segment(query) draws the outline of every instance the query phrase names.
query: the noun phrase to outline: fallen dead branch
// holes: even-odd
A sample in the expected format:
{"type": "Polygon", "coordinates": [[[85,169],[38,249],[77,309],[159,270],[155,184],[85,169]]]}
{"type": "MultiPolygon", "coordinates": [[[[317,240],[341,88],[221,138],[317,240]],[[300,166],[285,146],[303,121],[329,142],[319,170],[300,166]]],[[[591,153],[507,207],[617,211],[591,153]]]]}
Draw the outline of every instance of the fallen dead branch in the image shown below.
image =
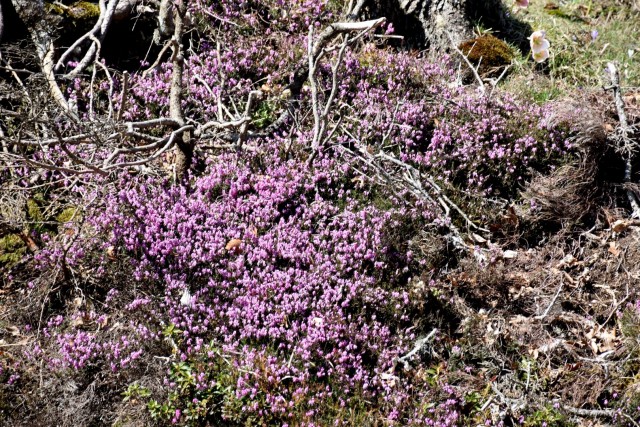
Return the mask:
{"type": "MultiPolygon", "coordinates": [[[[625,108],[625,103],[621,92],[619,72],[616,66],[612,61],[607,64],[607,71],[611,85],[605,89],[613,91],[614,100],[618,116],[619,124],[619,132],[615,139],[617,139],[619,149],[623,156],[625,162],[624,183],[628,184],[632,183],[633,164],[638,147],[638,143],[632,138],[632,131],[627,119],[625,108]]],[[[640,202],[637,195],[629,188],[626,190],[628,200],[632,209],[632,217],[636,218],[640,218],[640,202]]]]}
{"type": "Polygon", "coordinates": [[[403,356],[397,358],[394,362],[392,372],[395,368],[399,363],[402,363],[405,371],[410,369],[409,359],[415,355],[423,351],[424,347],[430,343],[436,336],[438,329],[433,329],[428,335],[416,341],[412,350],[403,356]]]}

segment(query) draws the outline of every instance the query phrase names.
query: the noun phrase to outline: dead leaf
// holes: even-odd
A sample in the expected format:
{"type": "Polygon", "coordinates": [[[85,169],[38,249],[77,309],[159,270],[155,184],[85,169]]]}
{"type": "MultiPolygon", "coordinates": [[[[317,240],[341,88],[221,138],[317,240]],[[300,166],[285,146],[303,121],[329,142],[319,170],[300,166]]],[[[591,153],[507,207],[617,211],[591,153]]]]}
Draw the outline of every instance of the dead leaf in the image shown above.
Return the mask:
{"type": "Polygon", "coordinates": [[[517,251],[510,250],[506,250],[504,251],[503,252],[503,258],[508,259],[513,259],[517,257],[518,255],[517,251]]]}
{"type": "Polygon", "coordinates": [[[567,266],[571,266],[577,262],[577,260],[573,255],[569,254],[568,254],[561,260],[557,267],[558,268],[562,268],[567,266]]]}
{"type": "Polygon", "coordinates": [[[267,84],[263,84],[260,89],[261,89],[261,91],[268,94],[272,92],[273,91],[273,87],[267,84]]]}
{"type": "Polygon", "coordinates": [[[608,252],[610,253],[617,257],[618,256],[620,255],[621,251],[621,250],[617,248],[617,246],[615,242],[611,242],[609,243],[608,252]]]}
{"type": "Polygon", "coordinates": [[[614,350],[616,347],[616,332],[614,327],[610,329],[606,329],[601,332],[599,336],[601,342],[598,347],[600,352],[604,352],[614,350]]]}
{"type": "Polygon", "coordinates": [[[513,225],[517,226],[519,224],[519,220],[515,210],[513,206],[509,206],[505,215],[503,216],[505,220],[513,225]]]}
{"type": "Polygon", "coordinates": [[[380,376],[381,381],[385,383],[389,387],[394,387],[398,378],[394,375],[387,373],[381,373],[380,376]]]}
{"type": "Polygon", "coordinates": [[[113,246],[109,246],[108,248],[107,246],[106,253],[107,257],[111,260],[116,260],[115,251],[115,247],[113,246]]]}
{"type": "Polygon", "coordinates": [[[471,233],[471,240],[477,243],[483,244],[487,242],[487,239],[486,239],[479,235],[475,233],[471,233]]]}
{"type": "Polygon", "coordinates": [[[626,231],[629,227],[629,222],[625,220],[616,220],[611,226],[612,231],[618,233],[620,233],[626,231]]]}
{"type": "Polygon", "coordinates": [[[586,332],[585,337],[589,340],[589,344],[595,355],[616,349],[620,339],[616,334],[616,328],[602,329],[599,325],[595,325],[586,332]]]}
{"type": "Polygon", "coordinates": [[[7,332],[9,332],[12,336],[17,337],[21,335],[18,327],[10,325],[5,328],[7,332]]]}
{"type": "Polygon", "coordinates": [[[242,240],[240,239],[235,238],[230,240],[228,240],[230,241],[226,244],[225,249],[230,252],[237,253],[241,252],[241,248],[242,240]]]}

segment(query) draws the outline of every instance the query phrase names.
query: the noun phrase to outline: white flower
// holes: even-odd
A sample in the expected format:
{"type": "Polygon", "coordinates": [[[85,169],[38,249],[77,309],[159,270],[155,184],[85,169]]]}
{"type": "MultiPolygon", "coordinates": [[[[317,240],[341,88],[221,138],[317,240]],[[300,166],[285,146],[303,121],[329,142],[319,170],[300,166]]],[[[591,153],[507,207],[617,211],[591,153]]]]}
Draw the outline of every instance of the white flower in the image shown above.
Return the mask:
{"type": "Polygon", "coordinates": [[[529,38],[533,57],[535,61],[539,63],[544,61],[549,58],[549,52],[550,44],[546,37],[546,32],[542,30],[534,31],[529,38]]]}
{"type": "Polygon", "coordinates": [[[542,30],[534,31],[529,38],[530,42],[531,49],[535,52],[543,50],[547,50],[550,46],[549,42],[546,38],[546,32],[542,30]]]}
{"type": "Polygon", "coordinates": [[[190,293],[188,289],[189,288],[185,288],[180,299],[180,301],[181,305],[186,306],[191,306],[193,302],[193,297],[190,293]]]}
{"type": "Polygon", "coordinates": [[[542,50],[538,52],[533,52],[533,58],[536,62],[540,63],[545,61],[545,60],[549,58],[549,51],[547,50],[542,50]]]}

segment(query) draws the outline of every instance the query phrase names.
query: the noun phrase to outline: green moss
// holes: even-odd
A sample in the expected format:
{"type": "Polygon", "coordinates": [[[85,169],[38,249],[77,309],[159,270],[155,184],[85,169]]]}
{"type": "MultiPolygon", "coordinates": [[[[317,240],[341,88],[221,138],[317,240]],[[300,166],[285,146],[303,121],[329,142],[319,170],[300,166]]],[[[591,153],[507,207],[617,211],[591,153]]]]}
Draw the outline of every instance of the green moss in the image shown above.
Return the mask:
{"type": "Polygon", "coordinates": [[[61,5],[57,3],[46,2],[45,5],[45,10],[47,13],[59,16],[64,16],[65,14],[66,8],[61,5]]]}
{"type": "Polygon", "coordinates": [[[86,1],[79,1],[70,6],[68,11],[68,15],[73,18],[80,20],[93,20],[97,19],[100,15],[100,10],[98,4],[93,3],[86,1]]]}
{"type": "Polygon", "coordinates": [[[260,102],[253,119],[253,124],[259,129],[263,129],[277,119],[276,113],[276,109],[274,104],[268,101],[260,102]]]}
{"type": "Polygon", "coordinates": [[[27,202],[27,210],[28,218],[33,221],[40,222],[44,221],[44,216],[37,202],[33,199],[29,199],[27,202]]]}
{"type": "Polygon", "coordinates": [[[0,266],[9,266],[20,261],[25,254],[27,249],[25,244],[19,236],[14,234],[10,234],[0,239],[0,266]]]}
{"type": "Polygon", "coordinates": [[[78,209],[74,207],[70,207],[65,209],[62,212],[56,216],[56,221],[60,223],[65,223],[73,220],[78,218],[78,209]]]}
{"type": "Polygon", "coordinates": [[[46,11],[50,14],[70,19],[77,22],[82,21],[95,21],[100,15],[99,5],[88,1],[77,1],[69,6],[65,6],[56,2],[46,2],[45,5],[46,11]]]}
{"type": "Polygon", "coordinates": [[[464,42],[458,48],[468,57],[469,61],[476,65],[480,64],[479,73],[486,74],[491,72],[498,68],[506,66],[510,64],[515,57],[510,47],[503,41],[492,35],[486,34],[464,42]]]}

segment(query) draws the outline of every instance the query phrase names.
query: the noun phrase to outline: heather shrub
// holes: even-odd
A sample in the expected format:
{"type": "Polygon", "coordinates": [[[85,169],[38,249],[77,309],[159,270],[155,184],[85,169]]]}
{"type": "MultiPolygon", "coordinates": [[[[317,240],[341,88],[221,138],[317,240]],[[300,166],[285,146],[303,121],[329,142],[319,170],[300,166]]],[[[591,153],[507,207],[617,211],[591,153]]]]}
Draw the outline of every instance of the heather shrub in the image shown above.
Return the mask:
{"type": "MultiPolygon", "coordinates": [[[[29,258],[36,271],[24,272],[27,296],[50,302],[27,314],[32,342],[25,346],[23,364],[0,364],[2,382],[12,387],[23,371],[34,382],[33,365],[51,376],[70,378],[81,385],[101,374],[118,393],[117,400],[128,408],[142,408],[158,424],[281,425],[458,425],[478,408],[463,388],[450,384],[446,366],[429,349],[418,351],[406,365],[397,359],[411,350],[417,340],[435,328],[426,314],[447,303],[438,291],[412,289],[416,277],[436,274],[441,265],[413,252],[419,239],[441,242],[436,252],[452,241],[452,219],[433,198],[416,198],[396,175],[394,186],[380,181],[380,170],[353,154],[361,151],[377,161],[384,152],[422,173],[417,178],[427,188],[426,178],[472,196],[512,197],[534,169],[554,167],[570,149],[563,130],[548,125],[547,110],[498,91],[483,94],[463,85],[450,57],[434,64],[411,52],[392,50],[364,38],[349,49],[340,68],[337,95],[328,120],[331,136],[311,158],[311,88],[307,85],[290,101],[284,91],[296,66],[306,59],[308,25],[321,29],[336,18],[339,1],[191,1],[189,18],[195,29],[186,35],[182,109],[188,123],[237,118],[253,89],[263,92],[252,114],[246,141],[227,150],[203,146],[228,136],[221,133],[195,142],[195,158],[184,178],[164,173],[163,158],[129,168],[75,180],[66,171],[70,156],[79,164],[104,161],[112,151],[96,142],[29,153],[31,161],[46,161],[59,169],[39,177],[51,191],[46,200],[60,205],[37,219],[38,205],[29,206],[32,221],[56,222],[52,227],[32,230],[43,248],[29,258]],[[286,124],[268,136],[255,135],[270,126],[285,107],[293,110],[286,124]]],[[[60,137],[72,137],[99,109],[108,110],[108,117],[93,134],[114,133],[113,116],[133,121],[168,116],[172,63],[161,61],[148,71],[131,73],[126,94],[123,75],[70,80],[65,90],[82,120],[56,124],[60,137]]],[[[335,49],[318,64],[319,103],[328,103],[335,49]]],[[[7,251],[26,253],[14,236],[0,243],[0,262],[16,262],[7,251]]],[[[167,135],[162,124],[137,141],[133,132],[121,137],[130,146],[167,135]]],[[[436,333],[431,347],[447,353],[450,344],[436,333]]],[[[29,170],[17,171],[19,184],[27,188],[29,170]]]]}
{"type": "Polygon", "coordinates": [[[558,163],[571,147],[567,140],[565,130],[548,125],[549,110],[522,101],[508,94],[496,92],[492,98],[455,83],[458,77],[447,58],[440,64],[431,63],[409,55],[399,55],[390,51],[368,48],[345,64],[349,75],[357,76],[352,82],[351,90],[353,110],[357,117],[345,126],[354,138],[351,142],[380,147],[389,147],[402,159],[444,182],[482,194],[512,196],[530,174],[530,168],[550,167],[558,163]]]}
{"type": "MultiPolygon", "coordinates": [[[[119,379],[127,404],[142,406],[157,423],[196,425],[206,421],[240,425],[367,425],[371,419],[385,419],[389,425],[458,425],[469,409],[459,390],[446,384],[446,378],[423,372],[405,372],[395,359],[407,352],[422,332],[408,316],[414,309],[405,283],[419,263],[404,241],[412,237],[394,230],[417,230],[439,219],[437,207],[372,183],[358,174],[367,167],[329,147],[309,166],[307,162],[308,133],[299,130],[286,138],[260,140],[255,149],[197,158],[200,166],[182,183],[154,175],[124,176],[115,187],[105,187],[97,204],[85,213],[85,229],[69,223],[66,227],[75,231],[54,239],[36,258],[42,271],[53,271],[63,266],[71,272],[89,264],[103,286],[102,304],[74,309],[48,318],[41,339],[27,351],[29,361],[45,360],[48,371],[81,379],[103,369],[119,379]],[[165,360],[163,386],[138,385],[140,372],[155,357],[165,360]],[[113,263],[125,264],[127,273],[120,282],[112,282],[113,263]],[[110,327],[117,312],[119,328],[110,327]],[[373,197],[384,202],[372,206],[373,197]]],[[[511,194],[535,163],[562,155],[561,134],[540,125],[541,110],[502,96],[490,99],[454,85],[456,75],[445,66],[433,65],[408,55],[365,49],[350,56],[345,65],[351,77],[344,80],[340,98],[352,115],[335,137],[336,144],[388,150],[438,180],[481,193],[511,194]],[[381,62],[381,67],[366,67],[360,60],[381,62]]],[[[167,66],[136,81],[128,118],[142,117],[167,108],[165,85],[171,70],[167,66]]],[[[190,80],[185,109],[200,107],[203,121],[216,116],[216,103],[205,92],[222,89],[215,73],[201,74],[212,81],[190,80]]],[[[192,67],[214,68],[218,65],[214,49],[189,59],[192,67]]],[[[248,92],[252,80],[238,78],[224,96],[239,97],[248,92]]]]}
{"type": "Polygon", "coordinates": [[[239,423],[324,425],[330,419],[342,419],[353,409],[363,421],[371,410],[388,411],[392,419],[458,417],[454,390],[444,391],[443,406],[434,413],[417,411],[410,406],[411,394],[441,387],[394,372],[395,358],[404,353],[416,335],[406,313],[411,303],[401,285],[408,270],[387,271],[388,264],[411,266],[411,252],[399,253],[387,236],[408,220],[426,223],[433,219],[429,206],[407,207],[397,198],[386,211],[369,206],[362,197],[372,184],[362,183],[359,189],[352,188],[355,174],[349,165],[326,156],[318,160],[317,168],[307,169],[300,160],[285,158],[274,140],[260,154],[228,154],[208,163],[203,173],[178,186],[162,178],[124,178],[119,190],[89,215],[95,238],[50,247],[37,256],[42,269],[53,269],[57,265],[80,266],[83,257],[95,259],[85,249],[104,254],[99,270],[107,281],[113,258],[123,258],[134,265],[127,283],[113,284],[101,307],[49,319],[41,344],[32,350],[31,357],[46,359],[50,370],[89,372],[103,365],[116,373],[140,369],[140,361],[152,356],[170,358],[164,391],[148,394],[147,407],[157,420],[181,422],[218,419],[239,423]],[[116,307],[128,314],[129,321],[116,332],[100,330],[116,307]],[[377,404],[388,400],[396,402],[388,407],[377,404]],[[138,289],[135,296],[126,291],[131,287],[138,289]],[[389,386],[388,376],[396,378],[389,386]]]}

